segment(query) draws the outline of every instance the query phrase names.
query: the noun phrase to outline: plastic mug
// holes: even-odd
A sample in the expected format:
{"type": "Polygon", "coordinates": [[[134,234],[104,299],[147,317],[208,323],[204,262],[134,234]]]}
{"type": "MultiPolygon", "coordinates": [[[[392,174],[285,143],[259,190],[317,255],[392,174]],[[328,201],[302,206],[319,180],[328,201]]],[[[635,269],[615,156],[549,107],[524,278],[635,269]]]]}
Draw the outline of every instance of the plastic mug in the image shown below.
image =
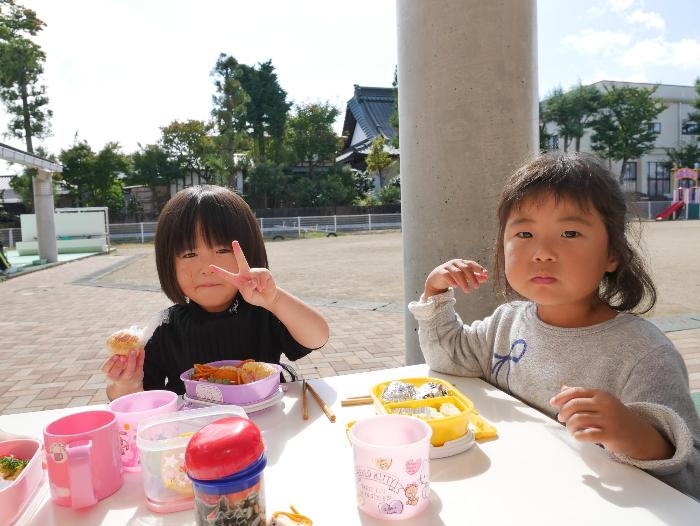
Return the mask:
{"type": "Polygon", "coordinates": [[[56,504],[75,508],[81,508],[93,505],[117,491],[123,484],[120,446],[115,413],[105,410],[93,410],[65,416],[47,425],[44,431],[44,440],[47,468],[51,494],[56,504]]]}
{"type": "Polygon", "coordinates": [[[357,421],[349,430],[350,439],[353,447],[356,489],[358,507],[364,512],[373,517],[386,520],[400,520],[409,518],[417,515],[426,509],[429,503],[429,460],[432,429],[426,422],[412,416],[398,415],[380,415],[357,421]]]}
{"type": "Polygon", "coordinates": [[[153,416],[175,412],[177,408],[178,394],[165,390],[151,390],[138,392],[123,396],[111,402],[107,408],[116,413],[123,469],[134,473],[140,471],[139,458],[136,440],[136,434],[139,423],[153,416]]]}

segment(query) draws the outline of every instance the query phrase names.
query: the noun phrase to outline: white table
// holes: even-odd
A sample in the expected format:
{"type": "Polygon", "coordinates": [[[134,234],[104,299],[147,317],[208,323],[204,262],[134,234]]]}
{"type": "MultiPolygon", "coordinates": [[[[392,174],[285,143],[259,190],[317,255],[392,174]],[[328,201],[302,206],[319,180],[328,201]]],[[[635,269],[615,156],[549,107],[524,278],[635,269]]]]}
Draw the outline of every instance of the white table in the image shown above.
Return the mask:
{"type": "MultiPolygon", "coordinates": [[[[447,379],[472,400],[482,415],[498,428],[499,439],[477,444],[467,452],[445,459],[431,461],[431,503],[427,511],[414,519],[400,522],[405,525],[556,524],[592,526],[606,524],[627,525],[668,524],[687,525],[700,523],[700,504],[642,471],[613,461],[597,446],[577,442],[556,422],[480,380],[436,374],[447,379]]],[[[250,416],[262,430],[268,447],[268,465],[264,473],[267,511],[287,510],[290,504],[313,519],[315,526],[388,524],[362,515],[356,507],[351,447],[346,437],[345,422],[374,414],[372,406],[340,407],[340,400],[351,396],[368,394],[371,386],[387,380],[432,375],[426,365],[408,367],[314,380],[312,384],[338,417],[332,424],[309,396],[310,420],[302,420],[300,384],[291,384],[281,404],[250,416]]],[[[191,525],[195,523],[193,511],[164,515],[154,514],[146,509],[140,474],[125,473],[125,483],[120,491],[87,510],[75,510],[52,505],[45,482],[18,524],[49,526],[56,525],[191,525]]],[[[0,429],[41,438],[43,426],[57,417],[87,408],[70,409],[0,416],[0,429]]]]}

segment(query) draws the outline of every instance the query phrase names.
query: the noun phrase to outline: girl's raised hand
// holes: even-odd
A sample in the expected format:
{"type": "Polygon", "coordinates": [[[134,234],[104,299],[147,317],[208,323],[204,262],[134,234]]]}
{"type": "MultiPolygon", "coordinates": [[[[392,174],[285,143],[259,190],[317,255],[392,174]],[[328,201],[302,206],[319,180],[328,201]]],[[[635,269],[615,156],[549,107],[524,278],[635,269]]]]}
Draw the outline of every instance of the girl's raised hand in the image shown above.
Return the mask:
{"type": "Polygon", "coordinates": [[[550,400],[551,405],[559,409],[558,420],[566,425],[568,432],[578,440],[600,444],[612,452],[626,455],[639,460],[655,460],[671,458],[674,451],[672,447],[666,440],[650,423],[633,413],[628,407],[612,394],[603,390],[564,386],[561,391],[550,400]]]}
{"type": "Polygon", "coordinates": [[[275,282],[269,269],[263,268],[250,268],[240,245],[237,241],[232,241],[232,248],[233,252],[238,268],[238,273],[230,272],[215,265],[210,265],[211,269],[218,274],[225,280],[237,287],[246,302],[253,305],[260,306],[269,310],[276,300],[278,292],[275,282]]]}
{"type": "Polygon", "coordinates": [[[144,377],[143,366],[145,354],[144,349],[131,349],[127,356],[119,355],[113,355],[105,361],[101,369],[106,376],[109,382],[119,384],[128,387],[141,385],[144,377]]]}
{"type": "Polygon", "coordinates": [[[488,271],[483,267],[474,261],[461,259],[453,259],[442,264],[435,268],[427,277],[425,287],[424,296],[425,300],[431,296],[445,292],[450,287],[461,289],[465,293],[469,293],[471,290],[478,289],[480,285],[488,280],[488,271]]]}

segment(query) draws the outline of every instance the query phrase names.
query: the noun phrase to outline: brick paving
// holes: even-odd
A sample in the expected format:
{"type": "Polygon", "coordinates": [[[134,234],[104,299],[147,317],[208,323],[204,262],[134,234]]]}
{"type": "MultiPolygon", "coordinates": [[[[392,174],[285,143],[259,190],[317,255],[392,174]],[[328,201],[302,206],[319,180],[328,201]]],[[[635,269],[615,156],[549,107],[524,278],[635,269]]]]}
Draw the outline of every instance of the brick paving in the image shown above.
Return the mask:
{"type": "MultiPolygon", "coordinates": [[[[0,283],[0,295],[3,310],[0,322],[0,369],[3,373],[0,380],[0,413],[5,414],[85,405],[106,402],[104,377],[99,369],[105,359],[104,340],[113,331],[135,324],[142,324],[155,312],[169,306],[169,301],[160,291],[119,288],[113,283],[106,287],[94,286],[100,276],[128,262],[131,255],[127,252],[123,255],[96,256],[25,275],[0,283]]],[[[403,314],[400,309],[368,310],[359,302],[339,302],[343,307],[320,304],[318,308],[328,320],[331,330],[331,339],[327,345],[294,364],[304,378],[314,378],[401,366],[404,362],[403,314]]],[[[671,332],[667,334],[683,355],[688,366],[692,391],[700,391],[700,329],[671,332]]]]}
{"type": "MultiPolygon", "coordinates": [[[[172,304],[161,292],[89,286],[75,282],[103,273],[126,260],[127,256],[111,255],[91,257],[22,276],[0,283],[3,313],[0,323],[0,369],[3,373],[0,382],[0,413],[5,414],[93,404],[106,402],[104,376],[99,370],[106,357],[104,341],[111,332],[131,325],[142,324],[154,313],[172,304]]],[[[403,315],[399,312],[378,312],[369,310],[318,306],[330,324],[332,339],[323,348],[294,363],[303,377],[313,378],[403,366],[403,315]]]]}

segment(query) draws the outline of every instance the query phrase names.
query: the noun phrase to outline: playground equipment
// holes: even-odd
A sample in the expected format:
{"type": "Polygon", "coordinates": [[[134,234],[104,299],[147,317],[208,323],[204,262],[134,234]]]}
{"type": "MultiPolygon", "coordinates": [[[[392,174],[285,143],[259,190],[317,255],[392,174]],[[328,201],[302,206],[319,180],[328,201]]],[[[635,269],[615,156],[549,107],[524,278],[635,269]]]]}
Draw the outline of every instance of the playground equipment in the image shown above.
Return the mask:
{"type": "Polygon", "coordinates": [[[696,219],[700,218],[700,190],[698,183],[700,176],[700,166],[697,162],[694,168],[675,168],[672,170],[675,189],[673,193],[673,201],[671,205],[655,217],[656,220],[672,219],[676,219],[681,210],[686,208],[685,219],[696,219]]]}

